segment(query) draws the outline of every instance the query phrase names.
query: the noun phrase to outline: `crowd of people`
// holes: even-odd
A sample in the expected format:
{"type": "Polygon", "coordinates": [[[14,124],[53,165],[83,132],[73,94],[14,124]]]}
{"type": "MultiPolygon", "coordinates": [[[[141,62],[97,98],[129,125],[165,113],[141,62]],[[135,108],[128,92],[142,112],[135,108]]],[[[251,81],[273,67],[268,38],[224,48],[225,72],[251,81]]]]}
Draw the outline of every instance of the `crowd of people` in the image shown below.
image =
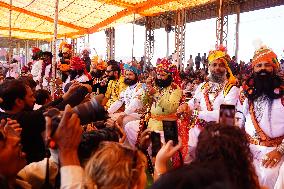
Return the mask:
{"type": "Polygon", "coordinates": [[[200,53],[195,59],[196,66],[194,70],[192,56],[185,70],[181,72],[177,66],[167,58],[158,59],[155,67],[150,67],[142,61],[138,63],[135,59],[126,63],[118,62],[114,60],[105,61],[97,56],[90,58],[90,52],[87,48],[82,51],[81,56],[74,56],[71,45],[64,42],[59,47],[59,62],[52,64],[53,53],[41,51],[38,47],[32,50],[33,62],[25,67],[19,75],[2,76],[0,87],[0,189],[32,188],[47,189],[55,188],[70,189],[142,189],[146,188],[161,189],[174,188],[211,189],[280,189],[284,188],[284,116],[284,93],[282,69],[275,53],[264,45],[255,51],[250,64],[237,64],[235,59],[228,55],[225,47],[221,46],[200,57],[200,53]],[[222,120],[220,114],[222,107],[233,107],[231,113],[222,112],[222,120]],[[204,68],[199,68],[201,62],[204,68]]]}

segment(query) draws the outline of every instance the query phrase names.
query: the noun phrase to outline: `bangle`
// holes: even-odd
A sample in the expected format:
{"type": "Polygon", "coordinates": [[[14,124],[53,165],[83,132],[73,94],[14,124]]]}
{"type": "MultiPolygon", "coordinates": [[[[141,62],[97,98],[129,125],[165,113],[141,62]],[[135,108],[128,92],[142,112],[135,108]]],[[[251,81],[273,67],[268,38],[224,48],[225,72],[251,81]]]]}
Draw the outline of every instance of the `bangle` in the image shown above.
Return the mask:
{"type": "Polygon", "coordinates": [[[193,113],[193,114],[196,118],[199,114],[199,111],[198,110],[194,110],[193,113]]]}
{"type": "Polygon", "coordinates": [[[284,152],[284,143],[281,143],[278,147],[277,145],[276,151],[282,154],[283,156],[284,152]]]}

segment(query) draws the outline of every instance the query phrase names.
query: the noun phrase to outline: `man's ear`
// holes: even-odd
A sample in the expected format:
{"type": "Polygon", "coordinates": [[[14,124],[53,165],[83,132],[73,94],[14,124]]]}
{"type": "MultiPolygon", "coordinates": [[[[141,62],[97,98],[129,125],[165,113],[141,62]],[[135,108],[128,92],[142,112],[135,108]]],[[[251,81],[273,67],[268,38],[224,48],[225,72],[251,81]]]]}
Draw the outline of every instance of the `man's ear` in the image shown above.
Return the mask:
{"type": "Polygon", "coordinates": [[[24,100],[19,98],[18,97],[15,101],[15,106],[19,107],[23,107],[24,105],[24,100]]]}

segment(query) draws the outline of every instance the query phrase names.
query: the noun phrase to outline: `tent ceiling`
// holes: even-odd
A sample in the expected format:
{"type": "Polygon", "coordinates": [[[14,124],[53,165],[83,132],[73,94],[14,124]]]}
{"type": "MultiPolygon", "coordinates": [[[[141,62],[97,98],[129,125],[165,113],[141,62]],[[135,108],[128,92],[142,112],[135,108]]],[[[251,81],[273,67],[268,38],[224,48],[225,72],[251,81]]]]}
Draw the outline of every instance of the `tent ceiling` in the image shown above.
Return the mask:
{"type": "MultiPolygon", "coordinates": [[[[118,24],[130,22],[134,20],[134,13],[136,20],[146,16],[151,16],[172,10],[175,10],[192,7],[212,2],[214,0],[59,0],[59,12],[58,33],[58,37],[75,37],[84,34],[93,33],[118,24]]],[[[12,9],[12,36],[17,38],[30,39],[51,39],[53,34],[54,4],[55,4],[54,0],[12,0],[12,6],[10,6],[10,0],[0,0],[0,14],[1,18],[0,23],[0,36],[9,36],[9,10],[12,9]]]]}

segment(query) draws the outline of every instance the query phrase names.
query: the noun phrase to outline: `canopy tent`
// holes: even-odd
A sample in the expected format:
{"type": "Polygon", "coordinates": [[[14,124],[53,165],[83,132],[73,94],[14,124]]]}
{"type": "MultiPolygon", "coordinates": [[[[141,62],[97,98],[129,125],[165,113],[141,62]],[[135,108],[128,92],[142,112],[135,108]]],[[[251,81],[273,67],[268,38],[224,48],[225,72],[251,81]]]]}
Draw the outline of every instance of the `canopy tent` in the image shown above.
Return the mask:
{"type": "MultiPolygon", "coordinates": [[[[135,19],[139,19],[145,16],[153,16],[164,12],[187,8],[212,2],[212,0],[59,0],[58,31],[58,38],[75,38],[81,35],[93,33],[116,25],[120,23],[126,23],[131,22],[135,19]]],[[[52,39],[54,30],[54,17],[55,1],[51,0],[12,0],[12,6],[10,6],[10,0],[0,0],[0,14],[1,18],[0,23],[0,36],[5,37],[9,37],[9,10],[12,10],[12,15],[11,20],[12,24],[11,28],[12,32],[12,37],[24,39],[52,39]]]]}

